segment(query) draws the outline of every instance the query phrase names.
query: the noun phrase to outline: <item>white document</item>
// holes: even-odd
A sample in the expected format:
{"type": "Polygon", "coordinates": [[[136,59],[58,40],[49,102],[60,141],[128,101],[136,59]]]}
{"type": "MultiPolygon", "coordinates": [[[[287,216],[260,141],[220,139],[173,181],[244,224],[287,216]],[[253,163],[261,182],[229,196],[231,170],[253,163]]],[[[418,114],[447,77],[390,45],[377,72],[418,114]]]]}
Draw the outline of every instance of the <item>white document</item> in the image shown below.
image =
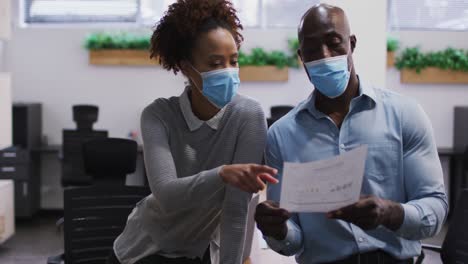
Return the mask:
{"type": "Polygon", "coordinates": [[[328,212],[354,203],[359,200],[365,165],[367,154],[367,145],[364,145],[338,156],[329,159],[306,163],[284,163],[281,192],[280,207],[286,209],[291,212],[328,212]]]}

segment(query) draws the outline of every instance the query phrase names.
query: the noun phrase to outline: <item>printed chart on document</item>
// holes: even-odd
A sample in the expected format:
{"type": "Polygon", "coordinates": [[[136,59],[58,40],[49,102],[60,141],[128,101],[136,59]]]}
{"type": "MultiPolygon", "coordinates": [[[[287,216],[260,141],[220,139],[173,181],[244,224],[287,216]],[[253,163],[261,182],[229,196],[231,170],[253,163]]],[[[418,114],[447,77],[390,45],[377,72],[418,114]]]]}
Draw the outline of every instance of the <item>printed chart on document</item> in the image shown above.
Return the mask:
{"type": "Polygon", "coordinates": [[[361,146],[350,151],[338,156],[329,159],[305,163],[291,163],[285,162],[284,167],[280,206],[292,212],[327,212],[357,202],[359,198],[364,172],[365,162],[367,155],[367,146],[361,146]]]}

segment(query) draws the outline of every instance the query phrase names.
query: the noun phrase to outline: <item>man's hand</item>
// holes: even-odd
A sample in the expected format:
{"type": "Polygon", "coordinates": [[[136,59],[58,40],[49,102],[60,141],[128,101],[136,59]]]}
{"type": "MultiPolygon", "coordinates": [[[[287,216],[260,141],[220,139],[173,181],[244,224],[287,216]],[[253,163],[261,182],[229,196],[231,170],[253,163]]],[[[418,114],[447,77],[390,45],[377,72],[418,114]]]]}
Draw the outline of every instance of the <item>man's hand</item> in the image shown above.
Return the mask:
{"type": "Polygon", "coordinates": [[[354,224],[365,230],[377,228],[380,224],[391,230],[395,231],[400,227],[403,222],[404,216],[404,211],[401,205],[392,201],[382,199],[375,196],[362,196],[358,202],[356,203],[328,213],[326,217],[334,219],[340,219],[354,224]]]}
{"type": "Polygon", "coordinates": [[[292,216],[287,210],[280,208],[278,203],[271,201],[266,201],[259,204],[256,208],[255,219],[257,223],[258,228],[262,231],[263,235],[267,236],[272,237],[277,240],[284,240],[287,234],[287,226],[286,221],[292,216]]]}

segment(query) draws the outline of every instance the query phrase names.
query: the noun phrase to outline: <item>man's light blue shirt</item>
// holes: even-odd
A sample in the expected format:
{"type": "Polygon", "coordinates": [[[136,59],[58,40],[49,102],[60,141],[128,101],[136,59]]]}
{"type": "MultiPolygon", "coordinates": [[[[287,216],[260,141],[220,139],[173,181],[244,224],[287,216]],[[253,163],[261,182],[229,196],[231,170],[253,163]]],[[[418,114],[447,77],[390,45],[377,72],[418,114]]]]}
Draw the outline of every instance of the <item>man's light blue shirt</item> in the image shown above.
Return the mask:
{"type": "Polygon", "coordinates": [[[266,239],[272,249],[284,255],[295,255],[298,263],[320,263],[334,261],[345,258],[350,255],[380,249],[399,259],[405,259],[419,255],[421,251],[421,244],[419,240],[433,236],[440,231],[448,212],[448,204],[443,181],[442,171],[430,122],[421,107],[413,101],[391,91],[378,89],[361,81],[358,96],[351,101],[350,110],[339,129],[332,119],[315,108],[315,93],[274,124],[268,132],[268,143],[266,153],[266,161],[268,165],[278,169],[279,184],[268,186],[268,200],[280,201],[283,162],[307,162],[325,159],[338,155],[364,144],[368,145],[368,153],[361,193],[401,203],[404,209],[404,222],[396,233],[380,225],[377,229],[365,231],[355,225],[339,220],[328,219],[323,213],[294,213],[292,218],[288,221],[288,233],[284,241],[278,241],[268,237],[266,239]]]}

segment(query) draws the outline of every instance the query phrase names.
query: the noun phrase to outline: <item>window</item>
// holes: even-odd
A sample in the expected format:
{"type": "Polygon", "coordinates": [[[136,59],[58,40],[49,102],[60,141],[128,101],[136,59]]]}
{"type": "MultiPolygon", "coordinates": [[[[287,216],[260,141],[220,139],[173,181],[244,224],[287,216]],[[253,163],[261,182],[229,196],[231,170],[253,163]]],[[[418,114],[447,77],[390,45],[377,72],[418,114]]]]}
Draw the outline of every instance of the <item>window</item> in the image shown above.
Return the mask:
{"type": "Polygon", "coordinates": [[[303,14],[311,7],[316,4],[320,2],[319,0],[264,0],[263,5],[264,27],[292,27],[297,28],[301,19],[303,14]]]}
{"type": "Polygon", "coordinates": [[[145,25],[154,25],[163,15],[166,10],[167,10],[168,6],[177,1],[175,0],[141,0],[141,18],[140,22],[145,25]]]}
{"type": "MultiPolygon", "coordinates": [[[[231,0],[238,12],[239,17],[244,27],[258,27],[260,24],[259,14],[260,6],[260,0],[231,0]]],[[[164,14],[170,4],[176,2],[176,0],[141,0],[141,20],[143,24],[148,25],[154,25],[164,14]]]]}
{"type": "Polygon", "coordinates": [[[244,27],[260,27],[261,23],[260,2],[260,0],[232,0],[232,2],[238,12],[238,16],[240,20],[244,27]]]}
{"type": "Polygon", "coordinates": [[[25,13],[26,23],[69,23],[92,22],[136,22],[139,14],[139,0],[25,0],[25,13]]]}
{"type": "Polygon", "coordinates": [[[389,7],[389,24],[392,30],[437,30],[460,31],[468,31],[468,0],[391,0],[389,7]]]}
{"type": "MultiPolygon", "coordinates": [[[[177,0],[23,0],[26,23],[80,23],[84,22],[88,23],[103,22],[133,22],[148,26],[152,26],[162,17],[168,6],[177,0]]],[[[244,27],[254,27],[261,28],[276,27],[297,28],[301,17],[306,10],[315,4],[319,3],[319,0],[231,0],[238,11],[239,17],[244,27]]]]}

